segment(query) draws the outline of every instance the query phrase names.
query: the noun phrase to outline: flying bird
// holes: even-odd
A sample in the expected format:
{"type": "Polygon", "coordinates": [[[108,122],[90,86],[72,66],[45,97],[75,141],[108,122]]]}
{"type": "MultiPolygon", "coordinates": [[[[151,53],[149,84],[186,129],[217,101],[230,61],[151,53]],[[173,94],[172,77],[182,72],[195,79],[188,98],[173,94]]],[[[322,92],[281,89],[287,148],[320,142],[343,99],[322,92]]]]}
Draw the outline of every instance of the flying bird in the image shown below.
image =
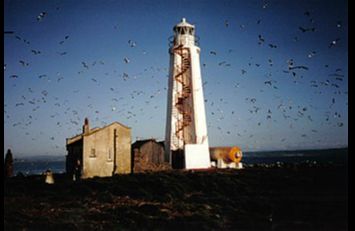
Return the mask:
{"type": "Polygon", "coordinates": [[[31,52],[35,55],[42,53],[38,50],[33,50],[32,48],[31,52]]]}
{"type": "Polygon", "coordinates": [[[228,19],[227,21],[226,19],[224,23],[227,28],[229,25],[228,19]]]}
{"type": "Polygon", "coordinates": [[[81,62],[84,68],[89,69],[89,67],[85,62],[81,62]]]}
{"type": "Polygon", "coordinates": [[[308,55],[308,58],[311,58],[316,55],[316,52],[315,51],[311,51],[308,55]]]}
{"type": "Polygon", "coordinates": [[[29,66],[29,63],[24,62],[26,61],[21,60],[19,61],[22,65],[23,66],[29,66]]]}
{"type": "Polygon", "coordinates": [[[340,28],[342,26],[342,22],[340,21],[338,21],[337,24],[337,28],[340,28]]]}
{"type": "Polygon", "coordinates": [[[337,44],[338,41],[339,43],[340,39],[341,38],[338,38],[334,40],[329,44],[328,48],[331,48],[337,44]]]}
{"type": "Polygon", "coordinates": [[[46,12],[41,12],[37,17],[37,21],[41,21],[47,14],[46,12]]]}
{"type": "Polygon", "coordinates": [[[265,43],[265,39],[259,34],[258,36],[259,40],[258,44],[261,45],[264,41],[265,43]]]}
{"type": "Polygon", "coordinates": [[[136,45],[136,43],[134,41],[130,40],[128,42],[130,46],[131,47],[135,47],[136,45]]]}
{"type": "Polygon", "coordinates": [[[288,68],[290,69],[288,70],[299,69],[303,69],[308,70],[309,68],[305,66],[293,66],[288,68]]]}
{"type": "Polygon", "coordinates": [[[310,28],[304,28],[300,26],[299,29],[304,33],[308,31],[315,32],[315,28],[314,27],[310,28]]]}

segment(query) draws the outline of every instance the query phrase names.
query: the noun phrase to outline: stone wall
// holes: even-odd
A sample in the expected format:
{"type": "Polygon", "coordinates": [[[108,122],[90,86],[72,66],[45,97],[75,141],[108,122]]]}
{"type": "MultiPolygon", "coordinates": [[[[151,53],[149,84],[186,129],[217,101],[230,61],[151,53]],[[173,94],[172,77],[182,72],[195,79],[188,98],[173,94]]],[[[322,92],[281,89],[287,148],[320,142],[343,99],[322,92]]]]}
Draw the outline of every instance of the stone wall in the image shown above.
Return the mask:
{"type": "Polygon", "coordinates": [[[130,151],[131,135],[130,128],[125,127],[116,122],[103,128],[84,135],[83,150],[83,178],[98,176],[112,176],[113,174],[126,173],[131,173],[131,149],[130,151]],[[114,138],[116,129],[116,138],[114,138]]]}

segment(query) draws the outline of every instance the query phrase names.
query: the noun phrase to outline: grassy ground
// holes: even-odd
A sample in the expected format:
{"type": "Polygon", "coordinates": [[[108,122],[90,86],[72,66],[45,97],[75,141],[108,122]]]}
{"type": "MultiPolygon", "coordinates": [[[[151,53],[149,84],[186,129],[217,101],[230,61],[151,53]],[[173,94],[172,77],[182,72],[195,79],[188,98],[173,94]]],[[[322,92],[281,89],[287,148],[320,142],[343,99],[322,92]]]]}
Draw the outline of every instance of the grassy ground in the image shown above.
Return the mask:
{"type": "Polygon", "coordinates": [[[56,184],[52,185],[45,185],[43,176],[33,176],[22,178],[11,178],[5,182],[4,213],[5,230],[194,230],[347,230],[347,206],[348,200],[346,167],[329,167],[275,168],[250,168],[242,170],[213,170],[200,172],[180,171],[115,176],[111,178],[96,178],[75,183],[70,181],[63,175],[55,175],[56,184]]]}

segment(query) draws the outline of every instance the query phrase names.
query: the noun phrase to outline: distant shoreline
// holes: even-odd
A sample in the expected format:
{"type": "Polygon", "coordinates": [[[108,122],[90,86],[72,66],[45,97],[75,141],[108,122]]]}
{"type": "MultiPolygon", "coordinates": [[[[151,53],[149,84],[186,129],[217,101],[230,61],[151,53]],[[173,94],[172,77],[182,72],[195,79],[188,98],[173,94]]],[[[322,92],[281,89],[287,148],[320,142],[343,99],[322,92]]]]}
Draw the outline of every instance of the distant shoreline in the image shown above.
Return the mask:
{"type": "MultiPolygon", "coordinates": [[[[326,164],[330,165],[334,164],[339,165],[347,165],[348,151],[347,147],[342,149],[307,150],[283,151],[245,152],[242,161],[245,167],[252,167],[255,165],[271,165],[276,164],[279,166],[287,164],[326,164]]],[[[16,175],[20,172],[25,175],[36,175],[41,174],[48,169],[55,173],[65,173],[65,156],[38,156],[34,158],[29,157],[21,159],[14,159],[14,174],[16,175]]]]}
{"type": "MultiPolygon", "coordinates": [[[[274,150],[254,151],[246,151],[242,153],[246,156],[250,156],[250,154],[262,154],[271,153],[275,154],[284,153],[305,152],[308,153],[312,152],[313,153],[316,151],[337,151],[344,150],[342,151],[348,150],[348,147],[344,147],[340,148],[330,148],[310,149],[305,149],[285,150],[274,150]]],[[[37,160],[44,160],[42,161],[49,160],[54,161],[55,159],[60,160],[64,160],[65,162],[65,156],[68,154],[58,155],[31,155],[25,156],[27,155],[22,155],[16,156],[16,153],[14,156],[14,161],[21,161],[32,160],[30,161],[37,160]]]]}

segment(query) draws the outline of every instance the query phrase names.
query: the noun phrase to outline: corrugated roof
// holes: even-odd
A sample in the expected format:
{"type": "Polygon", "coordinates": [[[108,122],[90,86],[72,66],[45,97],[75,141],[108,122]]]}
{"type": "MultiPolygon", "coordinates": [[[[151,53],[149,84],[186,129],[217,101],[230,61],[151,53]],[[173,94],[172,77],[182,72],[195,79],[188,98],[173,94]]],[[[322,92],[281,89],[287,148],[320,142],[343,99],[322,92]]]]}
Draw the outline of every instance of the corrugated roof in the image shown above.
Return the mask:
{"type": "Polygon", "coordinates": [[[163,141],[157,142],[159,141],[157,141],[153,138],[150,139],[140,140],[139,140],[133,143],[132,146],[132,150],[136,148],[138,148],[138,149],[145,144],[149,142],[154,142],[164,147],[163,141]]]}

